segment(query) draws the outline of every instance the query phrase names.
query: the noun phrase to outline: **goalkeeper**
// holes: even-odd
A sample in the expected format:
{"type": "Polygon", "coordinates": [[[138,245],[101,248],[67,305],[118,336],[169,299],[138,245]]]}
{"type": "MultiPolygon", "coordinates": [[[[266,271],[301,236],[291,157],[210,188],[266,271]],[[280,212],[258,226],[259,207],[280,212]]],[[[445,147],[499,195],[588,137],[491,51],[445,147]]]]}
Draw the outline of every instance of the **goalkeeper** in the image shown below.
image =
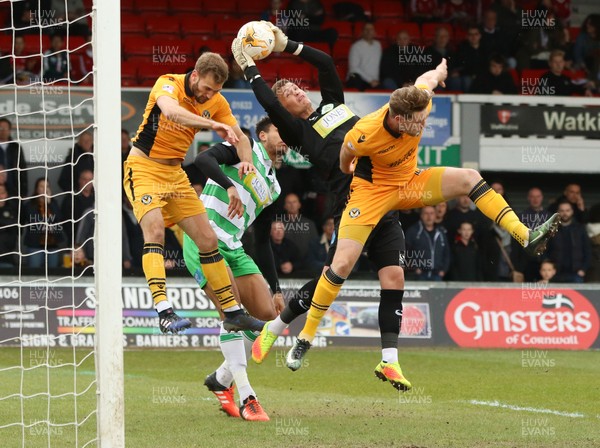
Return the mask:
{"type": "MultiPolygon", "coordinates": [[[[335,200],[332,213],[336,228],[324,270],[328,267],[335,252],[337,230],[349,191],[352,177],[341,172],[339,165],[340,150],[346,134],[359,119],[344,103],[343,86],[331,57],[323,52],[288,39],[283,32],[270,23],[275,36],[275,52],[286,52],[295,55],[317,67],[322,101],[315,110],[305,92],[294,83],[284,79],[277,81],[271,89],[267,86],[254,62],[243,50],[239,39],[234,39],[232,46],[233,55],[249,81],[258,100],[265,109],[287,146],[307,158],[328,182],[330,191],[335,200]]],[[[381,335],[382,359],[376,368],[376,375],[383,376],[397,389],[407,390],[412,386],[403,376],[398,360],[398,338],[400,330],[404,289],[403,254],[405,248],[404,237],[397,212],[391,212],[383,217],[372,233],[368,245],[368,257],[376,266],[381,286],[381,296],[378,316],[381,335]]],[[[275,320],[268,322],[254,344],[252,358],[259,363],[263,361],[277,338],[292,320],[309,310],[318,277],[302,287],[281,314],[275,320]]]]}
{"type": "MultiPolygon", "coordinates": [[[[209,179],[200,197],[205,207],[209,221],[217,235],[219,250],[227,264],[230,277],[235,278],[232,284],[235,294],[252,316],[261,319],[273,319],[282,310],[284,305],[269,239],[271,213],[262,211],[278,198],[281,189],[275,175],[274,163],[287,149],[269,118],[265,117],[256,124],[256,132],[259,142],[253,142],[252,155],[256,173],[247,174],[242,182],[237,174],[241,164],[234,146],[227,143],[218,144],[197,156],[194,163],[209,179]],[[258,251],[265,253],[266,264],[263,268],[268,284],[255,263],[245,252],[241,242],[242,235],[254,221],[258,251]],[[241,210],[237,209],[236,204],[244,204],[241,210]],[[269,285],[274,294],[269,293],[269,285]]],[[[257,336],[250,331],[227,333],[221,327],[220,346],[226,361],[205,379],[205,386],[219,398],[223,410],[230,416],[241,417],[246,420],[265,421],[270,419],[262,408],[248,380],[245,342],[252,343],[257,336]],[[234,406],[233,380],[237,385],[241,407],[234,406]]],[[[218,297],[208,284],[201,265],[197,247],[187,233],[184,237],[184,256],[187,268],[218,308],[218,297]]]]}

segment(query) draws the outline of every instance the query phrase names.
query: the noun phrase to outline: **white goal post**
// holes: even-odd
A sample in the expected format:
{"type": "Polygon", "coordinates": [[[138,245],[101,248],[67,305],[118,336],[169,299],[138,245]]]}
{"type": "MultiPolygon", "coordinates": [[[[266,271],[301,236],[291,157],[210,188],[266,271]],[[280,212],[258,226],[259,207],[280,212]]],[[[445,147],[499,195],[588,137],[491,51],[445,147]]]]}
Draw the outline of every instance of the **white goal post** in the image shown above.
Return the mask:
{"type": "Polygon", "coordinates": [[[93,8],[94,93],[95,99],[95,163],[96,213],[95,241],[96,343],[97,404],[98,414],[97,419],[99,448],[120,448],[125,446],[124,424],[123,331],[122,326],[121,257],[122,249],[121,231],[121,161],[120,142],[121,120],[120,1],[95,0],[93,8]]]}

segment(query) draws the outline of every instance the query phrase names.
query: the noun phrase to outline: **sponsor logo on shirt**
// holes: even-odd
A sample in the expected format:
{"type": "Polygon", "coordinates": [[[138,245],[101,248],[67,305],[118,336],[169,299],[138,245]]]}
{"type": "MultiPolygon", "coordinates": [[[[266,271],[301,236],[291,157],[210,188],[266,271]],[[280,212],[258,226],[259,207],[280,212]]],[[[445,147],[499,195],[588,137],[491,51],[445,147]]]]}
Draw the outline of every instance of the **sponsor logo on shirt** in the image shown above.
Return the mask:
{"type": "Polygon", "coordinates": [[[325,114],[332,110],[334,106],[333,104],[325,104],[321,109],[321,113],[324,114],[325,114]]]}
{"type": "Polygon", "coordinates": [[[384,154],[390,151],[395,148],[395,144],[394,144],[376,153],[379,154],[384,154]]]}
{"type": "Polygon", "coordinates": [[[397,160],[389,164],[388,165],[389,168],[393,168],[398,166],[400,165],[412,156],[415,151],[416,148],[412,148],[400,159],[397,160]]]}

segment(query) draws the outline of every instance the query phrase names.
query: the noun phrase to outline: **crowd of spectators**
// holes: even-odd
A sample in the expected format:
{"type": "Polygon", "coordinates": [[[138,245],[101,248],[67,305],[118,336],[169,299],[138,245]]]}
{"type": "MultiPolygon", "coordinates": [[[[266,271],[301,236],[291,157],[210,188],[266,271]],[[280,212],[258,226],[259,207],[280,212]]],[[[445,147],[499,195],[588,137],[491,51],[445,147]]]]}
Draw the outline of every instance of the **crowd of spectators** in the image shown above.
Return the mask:
{"type": "MultiPolygon", "coordinates": [[[[392,90],[414,82],[418,75],[434,67],[444,58],[448,60],[449,76],[444,91],[482,94],[571,95],[596,96],[600,82],[600,14],[590,14],[580,25],[571,22],[571,0],[537,0],[521,2],[514,0],[414,0],[401,2],[399,17],[380,17],[364,9],[360,2],[338,2],[328,13],[320,0],[292,0],[286,4],[280,0],[272,0],[260,18],[277,23],[291,38],[305,42],[326,44],[334,57],[348,89],[363,91],[392,90]],[[338,48],[345,48],[346,36],[332,25],[349,20],[358,36],[342,57],[338,48]]],[[[250,88],[232,62],[233,79],[229,86],[237,88],[250,88]]]]}
{"type": "MultiPolygon", "coordinates": [[[[600,203],[590,209],[586,208],[579,184],[566,185],[563,195],[545,204],[542,189],[532,186],[527,195],[528,206],[517,215],[528,228],[534,228],[547,220],[552,213],[558,212],[563,225],[542,256],[532,257],[505,231],[478,211],[467,195],[454,201],[416,210],[399,211],[399,218],[404,228],[406,241],[405,268],[406,278],[414,280],[491,281],[510,282],[514,281],[579,283],[600,281],[600,203]],[[553,274],[548,274],[551,265],[553,274]]],[[[322,233],[315,236],[312,221],[303,215],[303,208],[294,192],[283,195],[282,212],[277,214],[271,232],[272,244],[280,274],[314,273],[319,272],[328,250],[333,230],[333,219],[329,217],[322,218],[322,233]],[[297,217],[291,218],[287,211],[292,203],[297,211],[297,217]]],[[[366,259],[360,261],[354,272],[376,274],[366,259]]],[[[504,186],[495,181],[491,186],[498,193],[504,195],[504,186]]],[[[319,216],[310,216],[319,222],[319,216]]]]}
{"type": "MultiPolygon", "coordinates": [[[[420,210],[401,210],[398,215],[406,234],[405,270],[407,279],[437,281],[513,281],[517,277],[529,282],[542,281],[575,283],[600,281],[600,204],[588,209],[578,184],[572,183],[565,186],[562,196],[546,202],[541,188],[533,187],[527,193],[527,208],[517,212],[521,221],[530,228],[538,226],[554,212],[559,213],[563,225],[542,256],[531,257],[501,228],[480,213],[467,196],[420,210]]],[[[0,226],[4,227],[0,240],[0,269],[9,270],[20,267],[25,269],[84,268],[93,263],[94,205],[93,135],[90,131],[82,132],[73,148],[68,152],[57,180],[60,192],[54,192],[46,176],[35,179],[32,191],[26,191],[28,169],[21,147],[12,141],[10,121],[4,118],[0,121],[0,226]]],[[[290,183],[282,182],[283,188],[280,198],[275,204],[270,236],[277,269],[282,276],[311,276],[319,272],[327,257],[333,234],[333,219],[327,214],[330,201],[326,191],[311,191],[307,186],[307,175],[304,169],[303,174],[290,183]]],[[[122,196],[123,269],[133,275],[141,272],[143,237],[127,197],[122,196]]],[[[175,228],[166,233],[166,264],[168,269],[185,271],[181,245],[181,231],[175,228]]],[[[353,273],[374,277],[375,273],[367,258],[362,256],[353,273]]],[[[126,157],[131,145],[128,130],[122,130],[122,157],[126,157]]],[[[497,193],[504,195],[504,186],[497,181],[490,184],[497,193]]],[[[200,194],[205,179],[191,179],[200,194]]],[[[250,247],[253,241],[251,228],[245,241],[250,247]]],[[[248,252],[252,254],[255,248],[249,247],[248,252]]]]}
{"type": "MultiPolygon", "coordinates": [[[[581,23],[571,23],[571,0],[414,0],[398,1],[397,15],[378,16],[375,12],[363,8],[364,2],[340,1],[326,7],[318,0],[271,0],[262,13],[253,18],[269,20],[281,27],[292,39],[317,44],[322,43],[334,57],[348,89],[361,90],[391,90],[413,82],[419,74],[434,67],[443,58],[448,59],[449,75],[445,91],[492,94],[561,95],[597,95],[600,82],[600,14],[591,14],[581,23]],[[350,23],[358,37],[350,46],[340,23],[350,23]]],[[[72,81],[84,85],[91,83],[92,47],[84,44],[91,38],[87,20],[74,20],[86,13],[81,0],[69,2],[69,14],[74,21],[68,25],[68,43],[66,38],[65,5],[61,0],[26,1],[15,3],[9,26],[18,27],[13,45],[0,45],[0,83],[26,84],[42,81],[47,83],[72,81]],[[44,40],[39,39],[40,24],[44,40]]],[[[245,89],[250,87],[225,47],[232,75],[225,87],[245,89]]],[[[199,48],[193,59],[206,50],[224,51],[207,45],[199,48]]],[[[214,43],[215,36],[208,34],[198,37],[214,43]]],[[[245,19],[253,16],[238,11],[245,19]]],[[[168,11],[164,18],[167,23],[171,19],[168,11]]],[[[277,63],[267,59],[264,64],[277,63]]]]}
{"type": "Polygon", "coordinates": [[[91,85],[92,81],[90,74],[93,67],[93,54],[91,42],[91,30],[86,16],[89,12],[85,7],[82,0],[71,0],[67,3],[62,0],[26,0],[13,3],[8,15],[1,15],[4,19],[3,27],[9,40],[3,40],[0,46],[0,84],[29,85],[39,83],[51,84],[72,82],[81,85],[91,85]]]}
{"type": "Polygon", "coordinates": [[[590,95],[597,94],[600,81],[600,35],[600,14],[593,14],[586,18],[577,37],[570,37],[569,15],[565,15],[564,4],[570,2],[540,1],[530,10],[523,9],[513,0],[486,2],[415,0],[410,3],[411,23],[438,24],[431,42],[410,34],[410,27],[401,28],[390,45],[386,45],[385,39],[377,40],[377,21],[364,23],[362,37],[351,46],[348,62],[347,87],[363,91],[371,89],[394,89],[412,83],[420,73],[433,68],[445,57],[448,62],[449,75],[445,91],[485,94],[590,95]],[[482,6],[489,6],[478,16],[475,11],[482,6]],[[465,37],[452,38],[451,33],[465,37]],[[448,13],[449,8],[457,14],[448,13]]]}

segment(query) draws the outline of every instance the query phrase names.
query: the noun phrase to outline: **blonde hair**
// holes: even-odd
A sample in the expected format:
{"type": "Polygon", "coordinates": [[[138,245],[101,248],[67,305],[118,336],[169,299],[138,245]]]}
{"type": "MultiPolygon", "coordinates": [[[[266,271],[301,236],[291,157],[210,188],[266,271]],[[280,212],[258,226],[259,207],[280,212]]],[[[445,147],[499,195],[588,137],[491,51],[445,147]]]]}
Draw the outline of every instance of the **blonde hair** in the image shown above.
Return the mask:
{"type": "Polygon", "coordinates": [[[551,60],[556,57],[562,57],[564,60],[565,56],[565,52],[561,50],[557,49],[553,50],[552,50],[549,56],[549,61],[553,61],[551,60]]]}
{"type": "Polygon", "coordinates": [[[278,80],[273,84],[272,89],[273,93],[277,96],[281,92],[283,88],[286,84],[291,82],[290,80],[283,78],[278,80]]]}
{"type": "Polygon", "coordinates": [[[390,98],[389,107],[392,116],[402,115],[408,118],[412,116],[415,112],[419,112],[425,109],[428,105],[432,94],[430,91],[413,86],[399,88],[393,92],[390,98]]]}
{"type": "Polygon", "coordinates": [[[228,79],[228,68],[227,64],[222,57],[218,54],[210,52],[206,52],[201,55],[196,62],[195,67],[195,71],[201,76],[205,76],[208,74],[212,74],[215,82],[218,84],[222,84],[228,79]]]}

